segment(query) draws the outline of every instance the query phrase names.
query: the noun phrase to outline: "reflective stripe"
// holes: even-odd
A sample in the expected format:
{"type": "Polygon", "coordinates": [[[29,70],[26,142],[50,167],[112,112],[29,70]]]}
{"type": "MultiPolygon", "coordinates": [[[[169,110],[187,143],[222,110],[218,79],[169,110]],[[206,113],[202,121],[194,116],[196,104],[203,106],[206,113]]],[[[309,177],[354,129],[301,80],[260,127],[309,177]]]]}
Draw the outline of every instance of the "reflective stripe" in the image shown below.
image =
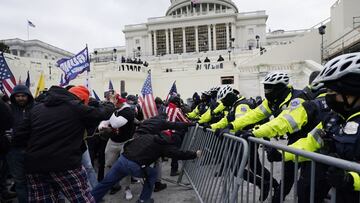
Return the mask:
{"type": "Polygon", "coordinates": [[[358,173],[354,172],[349,172],[353,178],[354,185],[353,183],[354,189],[356,191],[360,191],[360,177],[358,173]]]}
{"type": "Polygon", "coordinates": [[[270,116],[271,115],[262,104],[261,106],[260,104],[259,108],[265,116],[270,116]]]}
{"type": "Polygon", "coordinates": [[[242,117],[246,114],[236,114],[235,117],[238,118],[242,117]]]}
{"type": "Polygon", "coordinates": [[[294,132],[296,132],[300,130],[298,127],[298,126],[295,120],[291,115],[287,114],[283,115],[285,119],[289,122],[294,132]]]}
{"type": "Polygon", "coordinates": [[[314,128],[316,129],[313,129],[310,133],[312,136],[320,146],[323,146],[323,138],[322,140],[321,135],[323,132],[323,130],[321,129],[314,128]]]}

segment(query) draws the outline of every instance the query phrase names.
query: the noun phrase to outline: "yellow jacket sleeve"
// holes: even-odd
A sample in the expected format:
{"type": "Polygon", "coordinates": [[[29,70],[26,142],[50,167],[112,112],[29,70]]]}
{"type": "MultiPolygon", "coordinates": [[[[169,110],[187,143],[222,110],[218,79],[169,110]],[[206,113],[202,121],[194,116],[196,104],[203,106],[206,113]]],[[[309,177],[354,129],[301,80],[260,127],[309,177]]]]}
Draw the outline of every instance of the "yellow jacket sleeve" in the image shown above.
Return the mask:
{"type": "Polygon", "coordinates": [[[296,99],[290,103],[296,105],[290,105],[290,107],[282,112],[279,116],[264,124],[260,126],[254,127],[253,134],[257,137],[261,138],[265,137],[272,138],[278,136],[282,136],[288,133],[291,134],[298,131],[302,129],[303,126],[307,124],[308,120],[306,109],[300,104],[304,101],[300,99],[296,99]]]}
{"type": "Polygon", "coordinates": [[[272,112],[268,106],[268,101],[265,99],[261,105],[254,109],[249,111],[243,116],[235,119],[236,120],[231,123],[233,125],[234,129],[234,131],[242,130],[244,128],[249,125],[255,124],[264,119],[270,117],[272,112]]]}
{"type": "Polygon", "coordinates": [[[250,111],[251,111],[251,107],[250,109],[249,105],[245,104],[241,104],[237,106],[235,110],[235,119],[236,119],[240,118],[244,116],[250,111]]]}
{"type": "Polygon", "coordinates": [[[224,111],[225,107],[222,102],[219,102],[219,104],[213,111],[214,114],[216,114],[220,113],[224,111]]]}
{"type": "MultiPolygon", "coordinates": [[[[321,135],[323,132],[322,123],[320,123],[309,133],[308,134],[306,138],[302,138],[297,141],[291,145],[289,146],[294,148],[306,151],[313,152],[317,151],[319,149],[323,146],[323,141],[321,137],[321,135]]],[[[295,161],[295,155],[291,153],[285,152],[285,160],[283,161],[295,161]]],[[[308,159],[304,157],[299,157],[298,160],[300,162],[307,161],[308,159]]]]}
{"type": "Polygon", "coordinates": [[[211,109],[209,108],[205,113],[201,115],[199,121],[197,121],[201,124],[206,123],[210,121],[211,121],[212,116],[211,115],[211,109]]]}
{"type": "Polygon", "coordinates": [[[196,119],[199,117],[199,113],[200,113],[197,105],[196,108],[191,112],[187,114],[187,117],[191,119],[196,119]]]}
{"type": "Polygon", "coordinates": [[[354,183],[353,187],[354,185],[354,190],[356,191],[360,191],[360,177],[358,173],[356,172],[349,172],[349,173],[353,178],[354,183]]]}
{"type": "Polygon", "coordinates": [[[219,121],[218,122],[211,125],[211,129],[215,130],[218,129],[222,129],[226,127],[227,127],[228,123],[227,117],[226,116],[224,117],[219,121]]]}

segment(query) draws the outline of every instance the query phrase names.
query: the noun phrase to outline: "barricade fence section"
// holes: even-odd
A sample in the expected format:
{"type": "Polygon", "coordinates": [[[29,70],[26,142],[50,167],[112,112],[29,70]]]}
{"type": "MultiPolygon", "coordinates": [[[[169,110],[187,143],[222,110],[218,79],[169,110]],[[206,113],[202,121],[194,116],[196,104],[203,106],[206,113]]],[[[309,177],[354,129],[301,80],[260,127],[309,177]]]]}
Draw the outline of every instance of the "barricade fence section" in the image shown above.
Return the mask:
{"type": "Polygon", "coordinates": [[[216,137],[212,131],[205,130],[205,132],[202,127],[195,127],[190,130],[183,142],[182,149],[185,150],[202,150],[202,156],[198,159],[183,162],[182,170],[177,183],[181,183],[183,175],[187,177],[195,191],[200,202],[235,202],[238,197],[239,185],[246,164],[248,153],[248,147],[247,143],[244,139],[238,138],[232,135],[226,135],[220,138],[216,137]]]}
{"type": "Polygon", "coordinates": [[[272,202],[276,203],[281,202],[304,202],[308,203],[329,202],[360,202],[360,193],[348,189],[347,191],[338,191],[334,188],[331,188],[327,180],[326,173],[329,167],[335,167],[350,172],[360,173],[360,164],[336,158],[318,153],[309,152],[297,149],[287,146],[285,140],[275,141],[269,141],[262,139],[251,137],[246,141],[231,134],[226,134],[217,138],[211,130],[205,130],[201,127],[197,126],[190,129],[183,141],[182,150],[202,150],[202,156],[198,159],[183,162],[182,170],[177,183],[181,183],[184,174],[194,189],[200,202],[228,202],[232,203],[239,202],[272,202]],[[295,160],[284,162],[285,152],[294,154],[295,160]],[[271,162],[267,159],[276,152],[278,160],[271,160],[275,162],[271,162]],[[305,157],[308,161],[303,161],[305,157]]]}

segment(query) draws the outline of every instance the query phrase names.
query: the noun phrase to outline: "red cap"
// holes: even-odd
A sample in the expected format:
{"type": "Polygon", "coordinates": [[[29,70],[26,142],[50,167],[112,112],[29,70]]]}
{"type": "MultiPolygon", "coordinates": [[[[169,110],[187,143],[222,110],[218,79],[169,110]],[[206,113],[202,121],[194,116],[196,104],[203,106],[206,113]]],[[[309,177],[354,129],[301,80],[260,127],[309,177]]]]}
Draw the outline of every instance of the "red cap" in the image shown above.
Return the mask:
{"type": "Polygon", "coordinates": [[[80,100],[84,101],[84,104],[88,105],[90,95],[89,91],[86,87],[82,86],[76,86],[71,88],[70,87],[69,92],[77,96],[80,100]]]}
{"type": "Polygon", "coordinates": [[[118,94],[116,94],[115,97],[117,101],[117,105],[119,105],[125,103],[127,100],[123,98],[118,94]]]}

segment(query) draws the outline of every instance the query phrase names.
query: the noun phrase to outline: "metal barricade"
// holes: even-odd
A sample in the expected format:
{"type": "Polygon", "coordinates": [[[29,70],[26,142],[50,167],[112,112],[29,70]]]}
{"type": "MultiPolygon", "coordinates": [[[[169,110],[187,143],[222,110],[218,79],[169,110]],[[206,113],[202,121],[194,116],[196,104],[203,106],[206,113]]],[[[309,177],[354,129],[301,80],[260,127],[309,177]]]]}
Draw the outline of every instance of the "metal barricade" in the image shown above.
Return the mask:
{"type": "MultiPolygon", "coordinates": [[[[273,181],[273,177],[281,182],[285,181],[291,179],[293,180],[293,185],[290,184],[290,190],[285,191],[284,184],[280,184],[277,191],[280,191],[279,202],[306,202],[314,203],[321,202],[336,202],[336,189],[329,186],[326,181],[326,169],[331,166],[349,171],[360,173],[360,164],[317,153],[309,152],[293,148],[277,142],[271,142],[261,139],[251,137],[248,139],[249,145],[249,150],[254,150],[254,154],[259,152],[260,156],[250,157],[253,154],[250,154],[249,159],[255,159],[253,169],[252,171],[256,171],[258,166],[257,158],[260,158],[261,162],[261,187],[254,185],[250,186],[248,179],[247,187],[244,187],[245,192],[241,193],[247,196],[243,197],[247,202],[264,202],[258,197],[264,193],[264,185],[270,183],[270,189],[268,197],[263,199],[267,202],[272,202],[272,198],[274,195],[272,189],[274,183],[273,181]],[[279,162],[269,163],[265,157],[270,148],[276,149],[281,153],[284,161],[285,152],[293,153],[295,157],[295,161],[290,161],[294,164],[291,173],[288,167],[285,166],[290,164],[283,161],[279,162]],[[264,171],[270,168],[270,179],[264,178],[264,171]],[[307,158],[310,161],[299,162],[299,157],[307,158]],[[320,196],[325,198],[323,199],[319,199],[320,196]],[[299,190],[302,194],[297,194],[299,190]],[[287,197],[285,193],[288,193],[287,197]]],[[[249,163],[247,166],[248,172],[251,171],[249,163]]],[[[253,181],[255,184],[255,175],[253,181]]]]}
{"type": "Polygon", "coordinates": [[[240,197],[239,192],[248,155],[248,145],[245,140],[229,134],[226,134],[220,138],[215,136],[213,132],[209,130],[204,131],[202,127],[197,126],[190,129],[183,141],[182,150],[202,150],[202,155],[199,159],[191,160],[183,162],[181,173],[177,182],[180,183],[185,175],[194,189],[197,196],[200,202],[237,202],[240,197]]]}

